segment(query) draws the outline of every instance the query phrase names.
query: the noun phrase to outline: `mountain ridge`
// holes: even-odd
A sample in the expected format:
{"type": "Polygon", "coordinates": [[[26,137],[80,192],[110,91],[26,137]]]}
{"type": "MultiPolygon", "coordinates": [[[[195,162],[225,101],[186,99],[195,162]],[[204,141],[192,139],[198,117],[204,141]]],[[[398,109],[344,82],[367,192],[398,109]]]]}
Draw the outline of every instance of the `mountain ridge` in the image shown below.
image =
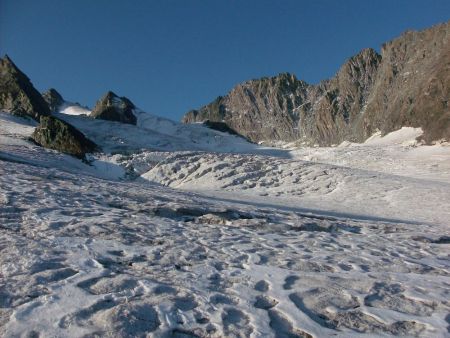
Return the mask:
{"type": "MultiPolygon", "coordinates": [[[[220,96],[204,107],[188,112],[182,119],[183,123],[201,122],[232,131],[252,142],[274,144],[280,142],[293,142],[297,145],[315,145],[326,146],[338,144],[344,141],[362,142],[378,131],[385,134],[403,127],[421,127],[424,131],[422,138],[427,144],[440,139],[450,139],[450,21],[422,31],[407,31],[397,38],[383,44],[379,55],[373,48],[365,48],[347,60],[333,77],[312,85],[289,73],[281,73],[276,76],[250,80],[236,85],[226,96],[220,96]]],[[[28,77],[18,69],[9,57],[5,56],[1,61],[0,108],[15,115],[27,116],[37,120],[56,111],[65,101],[55,89],[51,89],[41,95],[33,86],[28,77]]],[[[125,97],[120,97],[108,91],[97,103],[89,115],[93,119],[103,119],[132,124],[137,124],[135,105],[125,97]]]]}
{"type": "Polygon", "coordinates": [[[237,85],[225,96],[220,96],[210,103],[198,109],[187,112],[182,119],[183,123],[201,122],[207,120],[226,123],[229,127],[253,141],[273,143],[280,141],[304,144],[332,145],[345,141],[362,142],[378,130],[385,134],[405,126],[422,127],[425,132],[423,138],[428,143],[443,138],[450,139],[450,111],[448,101],[450,94],[450,42],[450,21],[421,31],[408,31],[381,46],[381,55],[371,48],[364,49],[347,60],[333,77],[313,85],[297,79],[294,75],[285,72],[275,76],[246,81],[237,85]],[[429,88],[433,96],[426,95],[429,88]]]}
{"type": "Polygon", "coordinates": [[[135,105],[126,97],[121,97],[117,96],[114,92],[108,91],[102,98],[98,100],[90,115],[89,116],[95,119],[101,119],[114,121],[136,125],[137,120],[136,116],[133,113],[133,109],[135,109],[135,105]]]}
{"type": "Polygon", "coordinates": [[[11,114],[24,117],[30,117],[38,121],[41,115],[46,116],[50,114],[50,110],[47,104],[39,92],[34,87],[27,75],[20,70],[9,57],[7,54],[4,58],[0,58],[0,108],[11,113],[11,114]]]}

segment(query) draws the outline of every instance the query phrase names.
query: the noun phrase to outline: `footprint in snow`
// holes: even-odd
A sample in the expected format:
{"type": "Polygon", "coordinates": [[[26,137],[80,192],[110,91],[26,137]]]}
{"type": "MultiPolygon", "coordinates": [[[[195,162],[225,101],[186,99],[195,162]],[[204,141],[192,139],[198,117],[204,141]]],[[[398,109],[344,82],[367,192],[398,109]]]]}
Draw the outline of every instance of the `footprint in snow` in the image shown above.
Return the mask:
{"type": "Polygon", "coordinates": [[[259,280],[255,285],[255,290],[262,292],[267,292],[269,290],[270,286],[269,282],[268,282],[265,280],[259,280]]]}

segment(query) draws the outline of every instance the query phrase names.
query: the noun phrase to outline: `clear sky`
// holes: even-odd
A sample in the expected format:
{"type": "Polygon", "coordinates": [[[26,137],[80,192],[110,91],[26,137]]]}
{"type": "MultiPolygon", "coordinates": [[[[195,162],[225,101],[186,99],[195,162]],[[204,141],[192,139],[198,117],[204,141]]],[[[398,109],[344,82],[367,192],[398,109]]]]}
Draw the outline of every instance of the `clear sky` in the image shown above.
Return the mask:
{"type": "Polygon", "coordinates": [[[129,98],[139,107],[150,112],[177,120],[188,110],[199,107],[228,92],[235,84],[249,79],[289,72],[310,83],[316,83],[333,75],[345,60],[363,48],[372,47],[378,50],[383,42],[393,39],[407,29],[421,29],[450,19],[450,0],[328,0],[295,1],[291,0],[162,0],[158,1],[70,0],[0,0],[0,54],[7,53],[28,76],[40,92],[53,86],[68,100],[91,106],[108,90],[129,98]]]}

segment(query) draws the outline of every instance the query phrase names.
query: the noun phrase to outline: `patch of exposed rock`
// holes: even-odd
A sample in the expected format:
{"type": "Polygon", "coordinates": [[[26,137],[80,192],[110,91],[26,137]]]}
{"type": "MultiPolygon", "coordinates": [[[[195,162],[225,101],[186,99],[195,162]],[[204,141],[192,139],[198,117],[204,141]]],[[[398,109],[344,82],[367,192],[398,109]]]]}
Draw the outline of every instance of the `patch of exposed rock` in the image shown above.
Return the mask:
{"type": "Polygon", "coordinates": [[[17,116],[28,117],[38,120],[40,116],[49,115],[50,113],[49,107],[41,95],[34,87],[29,79],[13,62],[7,55],[5,57],[0,59],[0,110],[5,111],[17,116]]]}
{"type": "Polygon", "coordinates": [[[203,125],[211,129],[226,133],[233,135],[236,135],[241,136],[236,131],[229,127],[226,123],[222,122],[220,122],[207,120],[202,122],[203,125]]]}
{"type": "Polygon", "coordinates": [[[378,130],[385,134],[405,126],[420,127],[425,131],[424,139],[429,142],[443,138],[450,139],[450,22],[419,32],[408,31],[398,38],[382,46],[381,55],[372,49],[365,49],[345,62],[335,76],[316,85],[310,85],[290,74],[284,73],[274,77],[248,81],[238,85],[226,95],[197,110],[190,111],[182,119],[183,123],[201,122],[207,120],[224,123],[237,132],[255,142],[296,141],[300,143],[326,145],[337,144],[345,140],[357,142],[362,142],[378,130]]]}
{"type": "Polygon", "coordinates": [[[63,98],[57,90],[53,88],[51,88],[42,94],[42,96],[47,103],[49,107],[51,112],[56,112],[60,106],[64,104],[64,102],[65,102],[63,98]]]}
{"type": "Polygon", "coordinates": [[[92,118],[114,121],[136,125],[137,120],[136,116],[133,114],[134,104],[130,100],[125,97],[119,97],[113,92],[109,91],[97,102],[95,106],[90,115],[92,118]]]}
{"type": "Polygon", "coordinates": [[[36,143],[46,148],[55,150],[80,158],[85,158],[85,154],[93,152],[97,150],[97,146],[82,133],[74,127],[66,122],[63,121],[52,116],[41,116],[40,123],[33,133],[32,138],[36,143]]]}

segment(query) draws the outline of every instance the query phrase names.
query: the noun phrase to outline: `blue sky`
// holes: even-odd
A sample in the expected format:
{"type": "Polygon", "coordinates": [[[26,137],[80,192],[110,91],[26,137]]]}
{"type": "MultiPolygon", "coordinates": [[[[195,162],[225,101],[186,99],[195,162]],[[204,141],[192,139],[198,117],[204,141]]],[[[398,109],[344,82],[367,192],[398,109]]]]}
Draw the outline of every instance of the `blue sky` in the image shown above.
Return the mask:
{"type": "Polygon", "coordinates": [[[120,95],[128,97],[138,106],[147,111],[177,120],[188,110],[199,107],[228,92],[235,84],[249,79],[289,72],[310,83],[315,83],[333,75],[345,60],[363,48],[372,47],[379,50],[382,43],[396,37],[407,29],[421,29],[450,19],[450,0],[417,1],[413,0],[342,1],[240,0],[167,0],[153,1],[75,0],[0,0],[0,54],[7,53],[41,91],[53,86],[67,99],[91,106],[109,89],[120,95]]]}

